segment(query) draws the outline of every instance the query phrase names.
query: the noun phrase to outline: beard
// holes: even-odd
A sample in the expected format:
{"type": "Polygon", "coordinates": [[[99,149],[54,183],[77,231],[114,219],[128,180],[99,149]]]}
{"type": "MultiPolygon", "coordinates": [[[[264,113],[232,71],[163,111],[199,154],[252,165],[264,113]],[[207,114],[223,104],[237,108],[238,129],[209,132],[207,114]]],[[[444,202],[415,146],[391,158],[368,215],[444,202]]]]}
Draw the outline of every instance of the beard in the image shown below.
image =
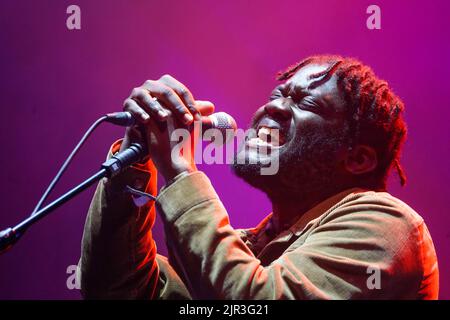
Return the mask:
{"type": "Polygon", "coordinates": [[[330,194],[336,191],[342,178],[339,174],[338,154],[342,148],[348,145],[347,129],[331,127],[302,128],[305,133],[297,134],[284,151],[279,152],[279,165],[278,172],[273,175],[261,175],[261,169],[267,165],[260,162],[254,163],[239,163],[236,155],[231,166],[234,173],[252,186],[261,190],[266,193],[272,202],[303,198],[313,194],[330,194]]]}

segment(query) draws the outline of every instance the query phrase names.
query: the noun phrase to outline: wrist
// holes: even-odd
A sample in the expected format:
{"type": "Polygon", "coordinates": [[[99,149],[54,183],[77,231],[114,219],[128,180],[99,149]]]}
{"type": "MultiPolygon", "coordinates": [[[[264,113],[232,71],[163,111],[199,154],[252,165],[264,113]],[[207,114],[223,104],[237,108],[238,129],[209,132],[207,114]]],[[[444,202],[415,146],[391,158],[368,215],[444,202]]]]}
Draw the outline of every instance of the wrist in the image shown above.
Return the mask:
{"type": "Polygon", "coordinates": [[[166,184],[169,184],[169,182],[175,180],[176,177],[179,176],[184,173],[187,174],[197,171],[195,164],[190,165],[184,164],[177,164],[179,165],[171,164],[173,165],[169,168],[164,169],[166,170],[160,170],[160,171],[166,182],[166,184]]]}

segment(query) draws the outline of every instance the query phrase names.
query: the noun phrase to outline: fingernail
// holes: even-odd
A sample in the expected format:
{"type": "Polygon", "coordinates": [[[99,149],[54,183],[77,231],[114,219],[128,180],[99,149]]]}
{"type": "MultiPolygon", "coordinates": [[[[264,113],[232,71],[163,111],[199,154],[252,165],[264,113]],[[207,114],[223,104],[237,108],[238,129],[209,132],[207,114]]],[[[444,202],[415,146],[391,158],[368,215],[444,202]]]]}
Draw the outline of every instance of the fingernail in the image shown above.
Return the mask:
{"type": "Polygon", "coordinates": [[[187,113],[184,116],[184,121],[186,124],[190,124],[193,120],[193,116],[191,114],[187,113]]]}
{"type": "Polygon", "coordinates": [[[166,118],[168,114],[163,110],[159,110],[158,113],[158,115],[162,118],[166,118]]]}
{"type": "Polygon", "coordinates": [[[197,121],[201,121],[201,114],[197,112],[194,114],[194,119],[197,121]]]}
{"type": "Polygon", "coordinates": [[[141,118],[145,121],[149,119],[149,115],[145,113],[142,113],[141,116],[141,118]]]}

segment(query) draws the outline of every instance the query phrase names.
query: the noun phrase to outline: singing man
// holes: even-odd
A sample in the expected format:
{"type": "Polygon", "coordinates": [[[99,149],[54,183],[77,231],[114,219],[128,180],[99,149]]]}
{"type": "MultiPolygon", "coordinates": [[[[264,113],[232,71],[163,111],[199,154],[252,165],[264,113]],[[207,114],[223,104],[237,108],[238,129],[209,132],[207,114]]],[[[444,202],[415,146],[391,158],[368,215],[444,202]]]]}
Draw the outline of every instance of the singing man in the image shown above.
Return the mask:
{"type": "MultiPolygon", "coordinates": [[[[131,92],[123,105],[138,121],[139,125],[127,129],[124,138],[113,144],[109,156],[124,149],[134,141],[145,141],[148,148],[148,157],[116,177],[99,182],[90,207],[84,230],[79,272],[83,296],[88,299],[438,299],[438,265],[432,239],[424,221],[412,208],[386,191],[386,182],[391,170],[397,171],[402,185],[407,181],[399,160],[407,129],[403,116],[404,106],[385,81],[379,79],[369,67],[354,59],[335,56],[312,56],[278,74],[279,83],[270,95],[266,104],[255,111],[251,126],[254,130],[236,154],[232,168],[236,176],[265,193],[272,203],[272,212],[255,227],[250,229],[233,229],[228,214],[207,176],[196,168],[193,153],[185,152],[177,158],[172,155],[171,132],[180,128],[192,131],[194,121],[212,112],[213,106],[208,102],[196,100],[186,86],[167,74],[156,81],[149,80],[131,92]],[[164,225],[169,257],[159,256],[152,233],[157,208],[164,225]],[[131,188],[157,196],[155,201],[138,203],[136,195],[127,191],[131,188]],[[261,169],[271,160],[279,161],[278,171],[273,174],[261,174],[261,169]],[[158,171],[165,180],[165,185],[157,195],[156,179],[158,171]],[[273,152],[260,153],[261,145],[273,152]]],[[[243,202],[240,214],[245,214],[246,208],[243,202]]]]}

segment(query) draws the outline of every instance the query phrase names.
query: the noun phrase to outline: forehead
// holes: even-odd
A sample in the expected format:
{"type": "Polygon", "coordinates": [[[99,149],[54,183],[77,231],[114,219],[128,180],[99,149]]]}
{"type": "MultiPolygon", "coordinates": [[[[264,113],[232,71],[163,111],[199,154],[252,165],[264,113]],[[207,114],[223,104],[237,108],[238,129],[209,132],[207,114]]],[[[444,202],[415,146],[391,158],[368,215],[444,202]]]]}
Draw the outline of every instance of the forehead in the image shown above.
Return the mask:
{"type": "Polygon", "coordinates": [[[312,88],[309,86],[322,78],[323,77],[316,78],[312,77],[316,74],[324,72],[330,65],[326,63],[322,64],[310,64],[305,66],[300,69],[290,78],[286,81],[285,85],[287,86],[292,90],[300,91],[307,95],[310,95],[322,100],[338,111],[345,111],[345,101],[341,91],[339,89],[337,81],[339,79],[335,73],[325,81],[320,81],[319,85],[312,88]]]}
{"type": "Polygon", "coordinates": [[[296,73],[285,83],[294,83],[295,85],[306,89],[313,81],[314,83],[314,79],[311,79],[311,76],[317,73],[320,73],[325,71],[329,66],[330,65],[324,64],[309,64],[305,66],[296,71],[296,73]]]}

